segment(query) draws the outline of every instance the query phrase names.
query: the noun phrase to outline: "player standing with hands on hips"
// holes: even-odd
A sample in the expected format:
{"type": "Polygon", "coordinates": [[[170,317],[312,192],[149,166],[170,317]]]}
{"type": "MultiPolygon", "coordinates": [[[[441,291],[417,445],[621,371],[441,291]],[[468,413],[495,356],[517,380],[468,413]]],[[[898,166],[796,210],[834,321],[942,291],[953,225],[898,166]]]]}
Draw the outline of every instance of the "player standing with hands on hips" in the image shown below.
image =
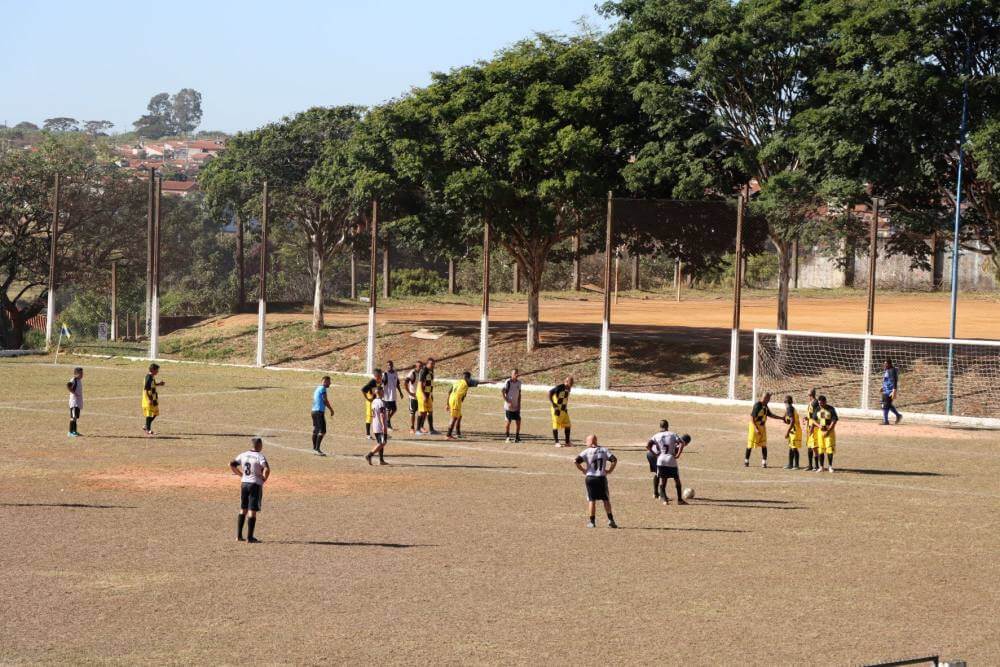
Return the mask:
{"type": "Polygon", "coordinates": [[[588,503],[589,519],[587,527],[592,528],[596,526],[595,520],[596,506],[597,501],[602,501],[607,515],[609,528],[617,528],[613,515],[609,495],[607,475],[613,472],[617,464],[617,458],[606,448],[598,446],[597,435],[592,434],[586,437],[587,448],[576,457],[575,464],[578,470],[584,474],[588,503]]]}
{"type": "Polygon", "coordinates": [[[252,543],[260,542],[254,536],[257,514],[261,509],[263,487],[270,475],[270,467],[265,457],[261,452],[263,445],[261,438],[253,438],[251,441],[252,449],[244,452],[231,461],[230,469],[233,474],[241,477],[241,501],[237,527],[237,541],[244,541],[243,534],[244,522],[247,526],[247,542],[252,543]]]}

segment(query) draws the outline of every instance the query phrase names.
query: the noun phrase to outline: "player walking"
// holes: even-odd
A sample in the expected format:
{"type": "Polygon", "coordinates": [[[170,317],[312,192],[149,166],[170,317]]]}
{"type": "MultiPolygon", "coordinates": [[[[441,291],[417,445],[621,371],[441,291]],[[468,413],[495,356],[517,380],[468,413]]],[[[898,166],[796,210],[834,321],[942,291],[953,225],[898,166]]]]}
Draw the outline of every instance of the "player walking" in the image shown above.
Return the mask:
{"type": "Polygon", "coordinates": [[[365,400],[365,430],[367,439],[372,440],[371,430],[372,424],[372,403],[376,395],[376,389],[382,387],[382,370],[375,367],[372,377],[367,384],[362,387],[361,392],[365,400]]]}
{"type": "Polygon", "coordinates": [[[595,520],[596,506],[597,501],[602,501],[607,515],[609,528],[617,528],[613,515],[609,495],[607,475],[613,472],[617,464],[617,459],[607,448],[599,446],[596,435],[592,434],[586,437],[586,448],[575,459],[575,464],[578,470],[584,474],[588,505],[589,519],[587,527],[592,528],[596,526],[595,520]]]}
{"type": "Polygon", "coordinates": [[[155,363],[148,366],[148,373],[145,378],[144,383],[142,399],[142,408],[145,421],[143,431],[147,436],[154,436],[155,434],[152,429],[153,420],[159,415],[158,398],[157,387],[164,386],[165,382],[156,380],[159,370],[159,366],[155,363]]]}
{"type": "Polygon", "coordinates": [[[785,412],[784,421],[788,426],[785,435],[789,445],[789,457],[788,464],[783,468],[798,470],[800,469],[799,460],[800,449],[802,445],[802,432],[798,414],[793,404],[793,397],[789,395],[785,397],[785,412]]]}
{"type": "Polygon", "coordinates": [[[438,435],[441,433],[434,429],[433,420],[433,393],[434,371],[435,362],[434,358],[428,358],[417,378],[417,391],[418,413],[416,430],[418,435],[426,434],[438,435]],[[422,430],[426,421],[427,430],[422,430]]]}
{"type": "Polygon", "coordinates": [[[375,388],[375,397],[371,403],[371,408],[373,417],[372,426],[372,430],[374,434],[375,444],[373,448],[365,457],[368,464],[372,466],[372,457],[378,455],[380,465],[386,465],[384,458],[384,449],[387,443],[389,426],[388,425],[388,409],[384,397],[385,390],[383,386],[375,388]]]}
{"type": "Polygon", "coordinates": [[[895,416],[895,423],[899,423],[902,419],[902,415],[894,405],[898,387],[898,370],[893,364],[891,358],[886,358],[884,364],[882,383],[882,393],[881,397],[883,416],[883,425],[889,425],[889,413],[892,412],[895,416]]]}
{"type": "Polygon", "coordinates": [[[405,377],[404,382],[404,387],[409,399],[410,429],[411,434],[415,433],[417,415],[419,411],[419,402],[417,398],[417,385],[419,376],[423,369],[423,362],[418,360],[405,377]]]}
{"type": "Polygon", "coordinates": [[[746,468],[749,464],[751,454],[754,448],[761,448],[762,454],[762,467],[767,469],[767,439],[766,422],[767,418],[782,419],[768,409],[768,405],[771,395],[768,391],[760,396],[760,400],[753,405],[750,418],[744,464],[746,468]]]}
{"type": "Polygon", "coordinates": [[[505,442],[511,443],[510,430],[512,422],[516,425],[515,435],[513,441],[517,443],[521,442],[520,436],[521,424],[521,417],[520,413],[521,405],[521,393],[522,383],[519,377],[519,372],[516,368],[512,370],[511,375],[504,383],[501,390],[504,402],[505,420],[505,442]]]}
{"type": "Polygon", "coordinates": [[[387,423],[389,432],[393,430],[392,423],[392,417],[397,411],[397,400],[401,393],[401,387],[398,372],[395,370],[393,361],[389,360],[386,365],[386,369],[383,374],[383,398],[387,412],[387,423]]]}
{"type": "Polygon", "coordinates": [[[550,389],[548,393],[550,404],[553,438],[556,447],[571,447],[571,424],[568,409],[568,399],[574,383],[574,378],[568,375],[562,383],[550,389]],[[558,430],[563,428],[565,443],[560,444],[558,430]]]}
{"type": "Polygon", "coordinates": [[[320,456],[327,456],[321,449],[321,442],[327,431],[327,425],[325,417],[325,410],[329,409],[330,416],[334,417],[334,410],[328,399],[328,390],[332,381],[329,376],[324,376],[319,386],[314,390],[311,414],[313,427],[312,436],[312,446],[314,453],[320,456]]]}
{"type": "Polygon", "coordinates": [[[256,543],[260,541],[254,537],[256,522],[256,516],[261,510],[263,486],[270,476],[270,468],[267,460],[261,452],[264,443],[259,437],[251,440],[252,449],[244,452],[231,461],[230,469],[233,474],[241,477],[241,492],[240,511],[237,524],[237,541],[244,541],[243,534],[244,521],[247,525],[247,542],[256,543]]]}
{"type": "Polygon", "coordinates": [[[835,428],[839,419],[835,408],[827,403],[826,397],[821,395],[818,399],[819,407],[816,414],[816,419],[819,429],[818,439],[819,441],[817,466],[816,471],[821,473],[824,469],[824,455],[825,455],[829,473],[834,473],[833,462],[833,457],[836,450],[836,435],[835,428]]]}
{"type": "Polygon", "coordinates": [[[471,372],[464,370],[462,379],[454,383],[450,390],[448,398],[448,404],[451,418],[447,432],[447,439],[451,440],[462,437],[461,431],[462,411],[462,407],[470,386],[474,386],[477,384],[471,377],[471,372]],[[454,429],[455,436],[452,435],[454,429]]]}
{"type": "Polygon", "coordinates": [[[68,437],[78,437],[80,434],[77,429],[78,422],[83,406],[83,377],[84,371],[82,367],[76,367],[73,372],[73,377],[66,385],[69,392],[68,402],[70,417],[68,437]]]}
{"type": "Polygon", "coordinates": [[[812,388],[808,393],[809,401],[807,408],[806,419],[806,438],[808,461],[808,471],[814,471],[818,464],[819,452],[817,451],[819,446],[818,442],[819,428],[815,420],[815,415],[819,408],[816,388],[812,388]]]}

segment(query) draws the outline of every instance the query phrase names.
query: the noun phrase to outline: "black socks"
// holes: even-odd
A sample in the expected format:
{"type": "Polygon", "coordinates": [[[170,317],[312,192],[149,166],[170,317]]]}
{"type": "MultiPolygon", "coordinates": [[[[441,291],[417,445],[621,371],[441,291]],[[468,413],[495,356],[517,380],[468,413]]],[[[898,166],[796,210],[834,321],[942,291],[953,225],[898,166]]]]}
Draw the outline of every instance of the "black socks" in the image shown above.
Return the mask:
{"type": "Polygon", "coordinates": [[[238,514],[237,528],[238,526],[237,533],[238,539],[243,539],[243,529],[246,518],[244,514],[238,514]]]}
{"type": "Polygon", "coordinates": [[[553,436],[555,444],[558,445],[559,443],[559,438],[558,429],[553,429],[553,436]]]}
{"type": "Polygon", "coordinates": [[[366,436],[370,436],[371,434],[371,423],[366,422],[365,427],[366,436]]]}
{"type": "Polygon", "coordinates": [[[69,432],[74,433],[76,433],[77,429],[77,420],[75,419],[71,419],[69,425],[69,432]]]}
{"type": "Polygon", "coordinates": [[[145,425],[144,430],[148,432],[149,431],[151,431],[151,428],[154,417],[146,417],[145,420],[145,425]]]}
{"type": "Polygon", "coordinates": [[[247,521],[247,539],[249,540],[254,538],[254,533],[256,521],[256,516],[253,517],[249,517],[247,521]]]}

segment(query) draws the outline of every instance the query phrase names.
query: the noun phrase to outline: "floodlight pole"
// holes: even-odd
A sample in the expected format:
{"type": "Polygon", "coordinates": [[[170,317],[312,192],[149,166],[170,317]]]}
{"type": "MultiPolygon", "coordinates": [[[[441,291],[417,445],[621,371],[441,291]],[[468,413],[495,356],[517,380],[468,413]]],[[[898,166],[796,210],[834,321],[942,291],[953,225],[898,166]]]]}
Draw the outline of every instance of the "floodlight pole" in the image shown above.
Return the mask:
{"type": "Polygon", "coordinates": [[[610,328],[611,310],[612,268],[612,250],[614,206],[613,193],[608,191],[607,200],[607,213],[605,255],[604,296],[602,326],[600,358],[600,372],[599,387],[601,391],[607,391],[609,387],[610,328]]]}
{"type": "Polygon", "coordinates": [[[147,256],[146,279],[145,308],[145,334],[149,334],[151,322],[151,309],[153,274],[154,232],[155,202],[155,168],[149,167],[148,201],[147,210],[147,256]]]}
{"type": "Polygon", "coordinates": [[[262,204],[261,227],[259,286],[257,343],[256,356],[256,366],[261,367],[265,366],[265,342],[266,320],[266,289],[268,242],[268,233],[269,199],[268,184],[266,180],[262,183],[262,204]]]}
{"type": "MultiPolygon", "coordinates": [[[[727,397],[731,400],[736,399],[736,386],[739,369],[739,334],[741,322],[741,310],[743,238],[745,199],[744,189],[742,187],[737,202],[737,218],[734,263],[734,298],[733,321],[731,335],[730,366],[727,397]]],[[[679,285],[679,275],[677,279],[679,285]]]]}
{"type": "Polygon", "coordinates": [[[478,381],[483,382],[488,381],[488,357],[489,323],[490,283],[490,258],[491,226],[488,221],[484,225],[483,250],[482,299],[482,308],[480,335],[478,381]]]}
{"type": "Polygon", "coordinates": [[[117,273],[118,259],[116,258],[111,260],[111,326],[110,337],[112,342],[117,341],[118,337],[117,291],[117,273]]]}
{"type": "Polygon", "coordinates": [[[57,171],[54,177],[53,215],[50,236],[50,250],[46,316],[46,351],[51,348],[55,315],[56,270],[59,214],[60,210],[60,194],[61,180],[60,175],[57,171]]]}
{"type": "Polygon", "coordinates": [[[378,200],[372,202],[370,265],[369,306],[366,363],[366,374],[372,375],[375,366],[376,324],[377,290],[377,245],[378,223],[378,200]]]}
{"type": "Polygon", "coordinates": [[[162,196],[162,176],[155,181],[155,208],[153,234],[152,272],[152,280],[150,310],[151,314],[149,339],[150,345],[149,357],[152,361],[158,358],[159,329],[159,321],[160,317],[159,306],[160,258],[160,239],[162,196]]]}
{"type": "Polygon", "coordinates": [[[880,213],[880,200],[876,195],[872,202],[873,213],[869,229],[868,297],[867,310],[866,333],[864,348],[861,397],[860,406],[863,410],[868,408],[870,396],[870,383],[872,371],[872,336],[874,331],[875,292],[877,253],[877,243],[878,225],[880,213]]]}
{"type": "MultiPolygon", "coordinates": [[[[958,154],[957,177],[952,252],[950,314],[950,338],[953,342],[956,337],[957,307],[959,272],[960,238],[964,156],[964,147],[967,131],[968,101],[969,94],[968,87],[968,75],[963,84],[963,97],[958,154]]],[[[954,343],[950,341],[948,352],[946,392],[946,415],[952,415],[954,406],[954,343]]],[[[968,74],[969,45],[967,51],[966,74],[968,74]]]]}

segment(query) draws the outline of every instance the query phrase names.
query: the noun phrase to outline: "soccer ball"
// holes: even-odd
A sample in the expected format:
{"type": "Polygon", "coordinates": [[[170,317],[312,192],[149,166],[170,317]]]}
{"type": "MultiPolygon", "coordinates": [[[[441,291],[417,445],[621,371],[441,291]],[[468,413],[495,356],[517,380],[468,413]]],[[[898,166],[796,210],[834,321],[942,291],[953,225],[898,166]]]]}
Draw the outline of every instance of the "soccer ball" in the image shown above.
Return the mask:
{"type": "Polygon", "coordinates": [[[683,489],[682,494],[682,498],[685,500],[689,500],[695,498],[695,492],[693,488],[688,487],[683,489]]]}

